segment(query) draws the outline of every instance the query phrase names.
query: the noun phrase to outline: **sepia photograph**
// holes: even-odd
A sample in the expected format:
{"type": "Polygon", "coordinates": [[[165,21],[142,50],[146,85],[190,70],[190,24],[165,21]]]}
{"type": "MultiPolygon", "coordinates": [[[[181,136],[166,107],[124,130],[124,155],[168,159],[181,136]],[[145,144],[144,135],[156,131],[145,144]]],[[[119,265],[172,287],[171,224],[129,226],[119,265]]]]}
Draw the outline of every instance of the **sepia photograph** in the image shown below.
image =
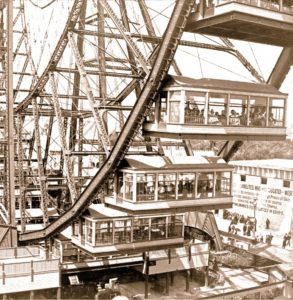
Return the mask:
{"type": "Polygon", "coordinates": [[[293,299],[293,135],[293,0],[0,0],[0,300],[85,299],[102,300],[182,300],[213,299],[217,300],[293,299]]]}

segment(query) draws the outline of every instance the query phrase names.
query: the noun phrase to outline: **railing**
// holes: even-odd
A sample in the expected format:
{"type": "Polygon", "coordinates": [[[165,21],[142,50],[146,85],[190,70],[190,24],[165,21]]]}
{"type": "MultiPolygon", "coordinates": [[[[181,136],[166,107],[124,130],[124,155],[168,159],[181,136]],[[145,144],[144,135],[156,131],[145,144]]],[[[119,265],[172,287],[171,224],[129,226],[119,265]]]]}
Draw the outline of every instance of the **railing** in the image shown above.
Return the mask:
{"type": "Polygon", "coordinates": [[[0,260],[7,259],[17,258],[30,257],[39,256],[40,254],[40,247],[38,246],[30,246],[28,247],[20,247],[0,249],[0,260]]]}
{"type": "Polygon", "coordinates": [[[31,261],[15,263],[6,263],[8,264],[2,263],[0,266],[0,278],[2,282],[3,286],[5,283],[5,279],[9,277],[27,276],[31,276],[31,281],[33,281],[33,277],[38,274],[53,272],[59,272],[59,259],[50,259],[52,260],[31,261]]]}
{"type": "Polygon", "coordinates": [[[222,4],[234,2],[246,4],[252,6],[258,7],[270,10],[277,11],[289,14],[293,14],[293,9],[290,4],[289,0],[287,5],[286,1],[282,1],[283,3],[281,6],[281,1],[275,0],[249,0],[218,0],[214,2],[216,6],[217,6],[222,4]]]}

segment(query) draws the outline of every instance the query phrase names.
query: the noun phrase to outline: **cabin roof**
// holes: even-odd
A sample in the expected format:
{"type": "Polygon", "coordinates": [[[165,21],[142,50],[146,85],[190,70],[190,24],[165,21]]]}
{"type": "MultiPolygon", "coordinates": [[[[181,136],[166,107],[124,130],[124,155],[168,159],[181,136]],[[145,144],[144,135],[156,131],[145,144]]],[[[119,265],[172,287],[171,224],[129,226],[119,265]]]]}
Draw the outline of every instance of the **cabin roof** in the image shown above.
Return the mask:
{"type": "Polygon", "coordinates": [[[84,215],[94,219],[106,218],[121,217],[127,217],[128,215],[127,213],[119,211],[115,209],[108,207],[107,207],[103,204],[91,204],[88,209],[88,215],[84,215]]]}
{"type": "Polygon", "coordinates": [[[262,160],[244,160],[234,161],[228,162],[232,165],[236,166],[249,167],[262,168],[280,170],[288,171],[293,172],[293,160],[291,159],[264,159],[262,160]]]}
{"type": "Polygon", "coordinates": [[[169,75],[167,80],[165,81],[164,88],[168,88],[172,86],[185,87],[195,88],[210,89],[218,89],[230,91],[234,91],[263,94],[273,94],[281,96],[287,96],[287,94],[280,92],[278,89],[271,85],[263,83],[256,83],[236,81],[207,78],[196,79],[188,77],[182,76],[177,76],[169,75]]]}
{"type": "Polygon", "coordinates": [[[209,167],[218,168],[225,168],[232,169],[222,158],[215,156],[155,156],[133,155],[131,156],[126,156],[124,160],[121,164],[120,168],[126,168],[134,170],[154,170],[159,169],[170,170],[187,169],[202,168],[206,168],[208,164],[209,167]]]}
{"type": "MultiPolygon", "coordinates": [[[[27,212],[28,217],[35,218],[39,218],[43,216],[43,210],[42,212],[41,208],[28,208],[30,209],[26,209],[26,214],[27,212]]],[[[48,208],[48,212],[47,212],[49,217],[55,217],[60,216],[55,208],[48,208]]],[[[15,210],[15,215],[16,219],[20,219],[21,217],[20,210],[18,209],[15,210]]]]}

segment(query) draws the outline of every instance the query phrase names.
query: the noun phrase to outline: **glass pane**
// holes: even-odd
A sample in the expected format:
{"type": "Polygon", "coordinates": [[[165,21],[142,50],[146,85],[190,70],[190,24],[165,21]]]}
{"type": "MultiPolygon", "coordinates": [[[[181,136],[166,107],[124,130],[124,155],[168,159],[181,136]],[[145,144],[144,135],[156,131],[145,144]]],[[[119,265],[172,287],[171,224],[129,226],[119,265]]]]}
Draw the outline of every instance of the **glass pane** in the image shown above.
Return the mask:
{"type": "Polygon", "coordinates": [[[269,104],[270,102],[269,109],[269,118],[268,123],[269,121],[269,127],[280,127],[284,126],[284,114],[285,100],[283,99],[269,99],[269,104]]]}
{"type": "Polygon", "coordinates": [[[248,119],[247,110],[248,99],[247,96],[235,95],[231,95],[230,99],[229,116],[229,125],[234,126],[241,126],[239,125],[247,126],[248,119]]]}
{"type": "Polygon", "coordinates": [[[86,228],[86,242],[91,243],[92,243],[92,234],[93,236],[92,227],[92,222],[87,220],[86,220],[85,224],[86,228]]]}
{"type": "Polygon", "coordinates": [[[178,238],[183,236],[183,216],[181,215],[178,215],[174,216],[169,216],[168,219],[168,238],[178,238]]]}
{"type": "Polygon", "coordinates": [[[195,199],[195,173],[180,173],[178,179],[178,199],[195,199]]]}
{"type": "Polygon", "coordinates": [[[226,123],[226,114],[227,108],[226,110],[227,104],[227,95],[225,94],[211,93],[209,94],[208,109],[208,124],[213,125],[225,125],[226,123]]]}
{"type": "Polygon", "coordinates": [[[159,116],[160,122],[166,122],[167,106],[167,92],[162,92],[160,95],[160,118],[159,116]]]}
{"type": "Polygon", "coordinates": [[[189,124],[204,124],[204,111],[206,94],[205,93],[190,91],[186,91],[185,104],[184,119],[184,123],[189,124]]]}
{"type": "Polygon", "coordinates": [[[197,192],[197,198],[200,198],[213,197],[213,173],[198,173],[197,192]]]}
{"type": "Polygon", "coordinates": [[[169,101],[169,122],[172,122],[179,123],[180,119],[180,102],[171,101],[170,103],[169,101]]]}
{"type": "Polygon", "coordinates": [[[139,219],[134,219],[133,222],[133,240],[134,242],[143,241],[148,241],[149,239],[149,218],[141,218],[139,219]]]}
{"type": "Polygon", "coordinates": [[[125,199],[133,200],[133,174],[128,173],[124,173],[125,183],[125,199]]]}
{"type": "Polygon", "coordinates": [[[118,191],[117,194],[119,199],[123,199],[123,194],[124,190],[123,192],[124,187],[123,184],[123,173],[119,172],[118,175],[118,181],[117,185],[118,183],[117,187],[118,191]]]}
{"type": "Polygon", "coordinates": [[[250,126],[257,127],[265,127],[266,125],[266,112],[267,98],[263,97],[255,97],[252,99],[250,99],[250,111],[249,116],[250,122],[250,126]]]}
{"type": "Polygon", "coordinates": [[[166,238],[166,217],[157,217],[151,219],[151,240],[163,239],[166,238]]]}
{"type": "Polygon", "coordinates": [[[231,182],[231,172],[217,172],[216,175],[216,185],[215,189],[216,197],[222,196],[226,195],[226,196],[231,194],[230,186],[231,182]]]}
{"type": "Polygon", "coordinates": [[[155,193],[154,195],[155,187],[155,174],[137,174],[137,195],[136,200],[137,202],[142,201],[151,201],[155,199],[155,193]]]}
{"type": "Polygon", "coordinates": [[[96,245],[107,244],[112,244],[112,221],[104,221],[100,222],[96,222],[96,245]]]}
{"type": "Polygon", "coordinates": [[[181,90],[177,91],[170,91],[169,94],[169,98],[170,96],[169,100],[172,101],[176,100],[180,101],[181,99],[181,90]]]}
{"type": "Polygon", "coordinates": [[[158,199],[161,200],[170,200],[175,199],[175,189],[176,179],[176,175],[175,173],[169,174],[159,174],[158,177],[158,199]]]}
{"type": "Polygon", "coordinates": [[[114,223],[115,228],[114,229],[114,242],[115,244],[120,243],[130,243],[131,241],[131,220],[115,220],[114,223]]]}

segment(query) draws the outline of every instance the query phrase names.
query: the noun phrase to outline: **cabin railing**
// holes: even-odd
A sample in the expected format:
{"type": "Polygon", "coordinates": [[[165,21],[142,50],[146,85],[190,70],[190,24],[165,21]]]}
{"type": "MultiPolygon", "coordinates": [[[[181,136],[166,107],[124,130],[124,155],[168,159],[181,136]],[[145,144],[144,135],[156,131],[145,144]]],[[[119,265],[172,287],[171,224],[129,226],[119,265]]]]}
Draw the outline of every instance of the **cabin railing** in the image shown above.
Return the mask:
{"type": "Polygon", "coordinates": [[[290,0],[289,1],[283,0],[285,1],[271,0],[217,0],[215,1],[209,1],[208,7],[217,6],[228,3],[237,2],[235,3],[240,3],[252,6],[280,12],[289,14],[293,14],[293,8],[290,4],[290,0]]]}

